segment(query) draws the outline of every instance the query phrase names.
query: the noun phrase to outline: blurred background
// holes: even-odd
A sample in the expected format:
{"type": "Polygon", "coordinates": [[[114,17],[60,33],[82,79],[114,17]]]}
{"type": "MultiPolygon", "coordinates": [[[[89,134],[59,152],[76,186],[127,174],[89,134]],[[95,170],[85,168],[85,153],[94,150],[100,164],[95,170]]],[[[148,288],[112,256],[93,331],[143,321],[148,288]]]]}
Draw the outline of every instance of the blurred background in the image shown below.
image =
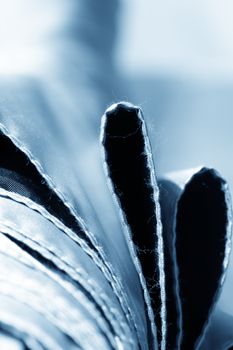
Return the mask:
{"type": "Polygon", "coordinates": [[[117,50],[117,57],[118,63],[129,83],[129,98],[135,103],[141,106],[148,121],[148,126],[153,147],[157,154],[156,163],[160,173],[199,165],[215,166],[233,185],[233,170],[232,161],[233,139],[232,135],[233,123],[233,7],[232,1],[226,0],[177,1],[167,0],[161,2],[152,0],[128,0],[122,2],[120,32],[117,50]]]}
{"type": "Polygon", "coordinates": [[[120,99],[129,100],[141,106],[147,119],[151,141],[156,157],[155,161],[159,173],[203,164],[217,167],[233,186],[233,168],[231,162],[233,120],[232,116],[233,90],[233,3],[229,0],[179,0],[175,1],[169,0],[160,1],[150,0],[101,0],[97,2],[92,0],[32,0],[1,0],[0,23],[0,74],[21,74],[36,75],[41,79],[55,81],[61,88],[60,94],[65,101],[64,90],[69,91],[70,97],[68,104],[76,111],[84,105],[84,99],[89,95],[92,101],[92,108],[83,107],[84,120],[89,114],[91,122],[96,118],[95,128],[98,128],[100,115],[108,105],[120,99]],[[80,92],[74,95],[74,89],[80,92]]]}

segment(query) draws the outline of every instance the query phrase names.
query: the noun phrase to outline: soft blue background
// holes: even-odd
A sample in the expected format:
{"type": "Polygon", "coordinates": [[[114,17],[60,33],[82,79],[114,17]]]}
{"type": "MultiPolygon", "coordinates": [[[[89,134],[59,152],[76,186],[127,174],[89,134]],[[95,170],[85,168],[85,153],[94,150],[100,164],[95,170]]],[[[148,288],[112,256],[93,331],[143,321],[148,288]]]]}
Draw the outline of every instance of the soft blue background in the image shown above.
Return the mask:
{"type": "Polygon", "coordinates": [[[233,140],[233,25],[232,17],[233,9],[233,1],[201,0],[166,0],[162,1],[148,0],[128,0],[122,2],[121,26],[117,50],[118,65],[130,82],[130,92],[125,93],[124,98],[128,97],[143,108],[146,118],[150,120],[148,126],[151,136],[152,143],[157,155],[155,160],[160,172],[164,172],[203,164],[217,167],[233,186],[233,167],[232,162],[233,140]]]}

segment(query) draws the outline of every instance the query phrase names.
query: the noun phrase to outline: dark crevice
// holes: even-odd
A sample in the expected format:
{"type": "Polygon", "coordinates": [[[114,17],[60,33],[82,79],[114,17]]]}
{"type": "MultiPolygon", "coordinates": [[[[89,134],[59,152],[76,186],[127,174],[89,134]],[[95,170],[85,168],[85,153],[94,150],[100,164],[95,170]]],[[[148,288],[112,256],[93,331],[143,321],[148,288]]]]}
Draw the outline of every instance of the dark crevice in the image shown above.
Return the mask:
{"type": "Polygon", "coordinates": [[[178,271],[175,250],[175,235],[174,226],[175,210],[177,201],[180,191],[179,187],[173,183],[167,180],[159,180],[161,210],[161,215],[163,226],[164,252],[165,283],[166,289],[166,299],[167,321],[167,350],[177,350],[180,346],[180,340],[182,328],[181,313],[181,309],[179,295],[179,289],[177,277],[178,271]]]}
{"type": "Polygon", "coordinates": [[[63,203],[56,193],[52,190],[26,155],[14,145],[10,138],[6,136],[1,132],[0,135],[0,145],[1,149],[0,156],[0,186],[5,189],[27,197],[46,208],[50,213],[61,221],[68,227],[74,230],[80,238],[85,239],[90,246],[95,249],[88,237],[70,211],[63,203]]]}

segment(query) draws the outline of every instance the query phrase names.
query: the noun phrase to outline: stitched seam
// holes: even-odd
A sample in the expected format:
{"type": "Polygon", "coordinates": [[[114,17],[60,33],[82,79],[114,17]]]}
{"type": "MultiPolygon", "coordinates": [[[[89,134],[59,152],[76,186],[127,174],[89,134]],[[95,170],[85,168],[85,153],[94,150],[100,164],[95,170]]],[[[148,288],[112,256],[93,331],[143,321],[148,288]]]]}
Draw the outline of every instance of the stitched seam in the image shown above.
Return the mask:
{"type": "MultiPolygon", "coordinates": [[[[86,254],[91,258],[102,272],[113,289],[115,294],[121,305],[125,315],[130,325],[132,320],[135,328],[138,328],[134,320],[134,318],[126,300],[122,300],[122,298],[118,293],[118,289],[114,283],[118,283],[122,289],[120,282],[112,273],[112,277],[106,269],[106,266],[104,266],[101,260],[95,254],[88,245],[61,222],[57,218],[53,216],[43,207],[38,204],[27,198],[12,192],[9,192],[1,188],[0,189],[0,196],[5,198],[10,199],[16,202],[24,205],[34,211],[40,214],[47,220],[55,225],[56,227],[70,238],[83,249],[86,254]],[[111,277],[115,280],[113,282],[111,277]],[[126,305],[127,310],[124,309],[126,305]]],[[[120,293],[122,295],[122,290],[121,288],[120,293]]]]}
{"type": "MultiPolygon", "coordinates": [[[[14,144],[17,147],[24,153],[25,153],[37,170],[47,182],[49,186],[58,196],[63,202],[65,206],[69,208],[70,211],[82,228],[89,238],[92,243],[96,248],[102,260],[102,264],[97,261],[91,253],[90,253],[79,243],[86,253],[91,256],[97,265],[101,270],[112,287],[129,322],[129,325],[131,325],[131,320],[132,322],[137,334],[139,334],[138,327],[136,323],[135,318],[132,312],[128,302],[128,298],[123,292],[122,284],[120,280],[120,277],[115,275],[114,270],[110,263],[107,263],[106,256],[102,248],[98,243],[94,236],[87,230],[83,221],[81,218],[77,217],[76,213],[72,205],[66,200],[65,196],[54,184],[50,176],[46,175],[40,162],[34,158],[32,154],[15,136],[11,134],[5,126],[0,122],[0,128],[3,132],[14,144]]],[[[72,239],[77,242],[77,237],[72,239]]],[[[44,214],[41,212],[42,216],[44,214]]]]}
{"type": "MultiPolygon", "coordinates": [[[[129,339],[124,336],[120,336],[125,333],[125,330],[127,326],[126,322],[121,321],[119,314],[116,309],[111,307],[107,308],[105,307],[105,303],[107,304],[109,303],[109,299],[107,295],[101,291],[102,293],[96,294],[94,289],[97,289],[97,285],[95,285],[93,280],[90,279],[84,270],[75,268],[67,261],[56,254],[51,248],[45,247],[42,243],[37,241],[32,238],[27,236],[19,230],[14,227],[7,224],[3,223],[4,226],[17,233],[21,236],[25,238],[26,240],[31,241],[37,246],[46,252],[53,255],[55,258],[54,263],[57,259],[59,261],[62,267],[62,270],[69,274],[66,268],[67,267],[73,271],[73,272],[78,275],[74,277],[72,272],[71,278],[76,281],[82,285],[84,289],[85,289],[91,294],[95,301],[101,299],[103,303],[98,304],[104,312],[105,316],[109,321],[115,329],[115,325],[121,325],[121,332],[119,337],[124,341],[128,341],[129,343],[134,344],[133,339],[129,339]],[[113,319],[109,319],[107,315],[109,313],[112,315],[113,319]],[[87,283],[91,289],[87,289],[86,287],[87,283]],[[83,281],[77,280],[79,276],[83,281]],[[117,322],[115,324],[114,318],[117,322]]],[[[117,335],[117,331],[115,330],[115,331],[117,335]]],[[[25,240],[22,241],[25,242],[25,240]]],[[[127,336],[128,338],[128,333],[127,336]]]]}

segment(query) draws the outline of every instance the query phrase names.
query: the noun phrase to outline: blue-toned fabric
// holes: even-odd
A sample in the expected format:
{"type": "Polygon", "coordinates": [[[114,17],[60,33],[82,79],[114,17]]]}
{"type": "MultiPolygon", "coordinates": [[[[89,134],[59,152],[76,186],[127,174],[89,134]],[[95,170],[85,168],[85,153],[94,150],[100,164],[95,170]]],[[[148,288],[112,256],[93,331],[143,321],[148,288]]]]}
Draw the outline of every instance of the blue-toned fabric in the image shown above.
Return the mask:
{"type": "Polygon", "coordinates": [[[71,350],[177,350],[226,350],[233,345],[231,294],[232,284],[232,263],[229,257],[231,245],[231,202],[226,182],[215,169],[204,168],[168,175],[157,184],[155,171],[157,155],[152,152],[143,115],[139,107],[123,102],[108,107],[116,98],[118,87],[118,76],[114,61],[114,50],[119,3],[115,0],[64,0],[35,2],[33,7],[31,0],[21,0],[22,11],[31,11],[31,32],[26,28],[26,46],[38,47],[39,69],[0,75],[0,345],[0,349],[71,350]],[[36,22],[37,16],[44,19],[44,28],[36,22]]]}

